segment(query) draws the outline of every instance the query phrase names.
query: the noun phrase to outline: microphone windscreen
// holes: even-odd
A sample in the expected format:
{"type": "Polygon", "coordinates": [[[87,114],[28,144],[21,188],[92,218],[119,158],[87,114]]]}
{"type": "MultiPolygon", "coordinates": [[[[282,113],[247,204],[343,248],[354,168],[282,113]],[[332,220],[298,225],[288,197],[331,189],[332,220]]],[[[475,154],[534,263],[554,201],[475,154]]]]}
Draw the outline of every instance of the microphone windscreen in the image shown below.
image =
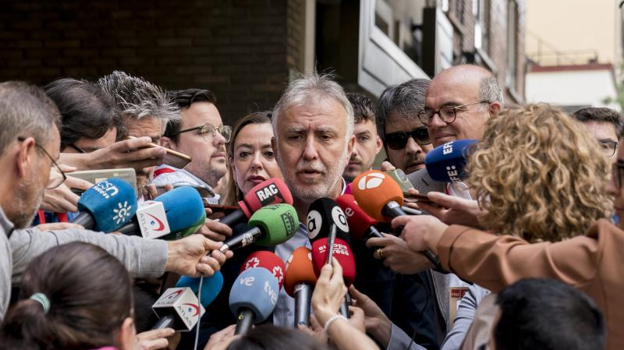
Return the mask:
{"type": "Polygon", "coordinates": [[[296,232],[299,226],[299,222],[296,210],[291,204],[277,204],[265,206],[256,211],[251,217],[248,224],[249,228],[259,228],[262,233],[262,237],[254,243],[261,246],[273,246],[284,242],[291,238],[296,232]]]}
{"type": "Polygon", "coordinates": [[[164,237],[164,240],[168,240],[168,241],[181,239],[195,233],[204,225],[206,220],[206,216],[205,211],[204,213],[200,219],[194,224],[190,227],[186,229],[182,230],[178,232],[173,232],[164,237]]]}
{"type": "Polygon", "coordinates": [[[332,226],[335,223],[337,231],[337,236],[348,236],[349,228],[345,214],[334,200],[327,198],[320,198],[311,203],[307,215],[307,220],[308,236],[311,242],[315,241],[315,240],[328,237],[332,226]],[[338,235],[343,232],[345,234],[338,235]]]}
{"type": "Polygon", "coordinates": [[[111,178],[98,183],[85,191],[79,199],[77,207],[80,212],[87,212],[91,214],[95,222],[95,226],[92,230],[106,232],[113,232],[128,222],[136,213],[138,205],[134,190],[126,181],[116,178],[111,178]]]}
{"type": "Polygon", "coordinates": [[[281,259],[275,254],[271,252],[267,251],[256,251],[249,255],[249,256],[245,261],[241,269],[241,273],[247,269],[259,267],[264,268],[271,272],[277,280],[280,288],[281,289],[284,283],[285,265],[281,259]]]}
{"type": "Polygon", "coordinates": [[[350,236],[358,240],[364,240],[368,230],[372,226],[377,226],[378,222],[365,213],[357,204],[353,195],[345,194],[338,197],[336,201],[346,215],[350,230],[350,236]]]}
{"type": "MultiPolygon", "coordinates": [[[[340,238],[336,238],[334,242],[334,247],[333,258],[337,259],[343,270],[343,276],[345,284],[348,288],[352,284],[355,278],[356,272],[355,260],[349,244],[340,238]]],[[[327,238],[323,238],[312,243],[312,260],[315,273],[318,277],[323,266],[326,264],[328,251],[327,246],[327,238]]]]}
{"type": "MultiPolygon", "coordinates": [[[[220,271],[218,271],[210,277],[204,277],[201,292],[201,303],[204,308],[208,307],[216,298],[222,289],[223,288],[224,280],[220,271]]],[[[177,281],[176,288],[185,287],[190,287],[194,294],[198,294],[200,278],[196,278],[183,276],[177,281]]]]}
{"type": "Polygon", "coordinates": [[[171,232],[178,232],[186,229],[192,226],[205,215],[203,201],[198,191],[192,187],[188,186],[183,186],[171,190],[155,198],[154,201],[162,202],[163,204],[171,232]]]}
{"type": "MultiPolygon", "coordinates": [[[[252,188],[244,197],[244,203],[246,204],[249,216],[261,208],[268,205],[285,203],[292,205],[293,203],[293,197],[283,180],[276,178],[272,178],[261,183],[252,188]]],[[[242,205],[241,207],[245,212],[245,209],[242,205]]]]}
{"type": "Polygon", "coordinates": [[[376,220],[386,222],[391,220],[391,218],[386,218],[383,214],[384,206],[391,201],[396,201],[401,207],[403,204],[403,194],[399,185],[388,175],[380,171],[375,170],[371,170],[357,176],[353,182],[353,194],[355,199],[364,212],[376,220]]]}
{"type": "Polygon", "coordinates": [[[344,193],[342,194],[352,194],[353,192],[352,186],[353,188],[353,183],[349,183],[346,187],[344,193]]]}
{"type": "Polygon", "coordinates": [[[288,295],[294,298],[294,286],[300,283],[306,283],[311,285],[315,285],[317,279],[312,262],[312,257],[311,250],[308,248],[303,246],[294,250],[291,256],[290,256],[286,265],[286,270],[284,288],[288,295]]]}
{"type": "Polygon", "coordinates": [[[238,316],[241,311],[245,309],[250,309],[253,313],[253,323],[257,324],[267,319],[273,311],[277,302],[279,290],[278,282],[271,272],[263,268],[252,268],[242,272],[236,279],[232,286],[229,297],[229,303],[230,309],[235,316],[238,316]]]}
{"type": "Polygon", "coordinates": [[[463,140],[458,140],[449,142],[435,148],[426,154],[425,163],[427,172],[433,181],[444,182],[456,182],[461,181],[466,178],[466,174],[464,170],[466,162],[472,146],[479,142],[476,140],[467,139],[463,140]]]}

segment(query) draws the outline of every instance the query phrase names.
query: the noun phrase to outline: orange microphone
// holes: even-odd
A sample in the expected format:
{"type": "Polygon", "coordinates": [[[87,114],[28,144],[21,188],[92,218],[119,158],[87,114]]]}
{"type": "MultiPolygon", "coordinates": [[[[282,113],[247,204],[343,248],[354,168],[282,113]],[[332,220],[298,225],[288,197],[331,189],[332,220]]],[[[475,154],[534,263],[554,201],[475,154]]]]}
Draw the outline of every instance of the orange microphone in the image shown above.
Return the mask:
{"type": "MultiPolygon", "coordinates": [[[[401,188],[397,182],[388,175],[380,171],[375,170],[371,170],[361,174],[353,180],[353,195],[359,206],[370,216],[378,221],[389,222],[394,218],[399,216],[408,215],[402,208],[404,197],[401,188]]],[[[426,250],[421,253],[426,257],[440,270],[439,258],[430,250],[426,250]]]]}
{"type": "Polygon", "coordinates": [[[312,258],[311,249],[304,247],[298,247],[289,258],[286,265],[285,282],[284,287],[287,294],[295,299],[295,328],[298,324],[309,326],[310,309],[310,305],[313,286],[316,284],[317,279],[312,262],[312,258]]]}
{"type": "Polygon", "coordinates": [[[397,182],[388,175],[380,171],[375,170],[371,170],[361,174],[353,180],[353,195],[359,206],[370,216],[376,220],[385,222],[389,222],[395,217],[407,214],[400,208],[403,204],[404,198],[401,188],[397,182]]]}

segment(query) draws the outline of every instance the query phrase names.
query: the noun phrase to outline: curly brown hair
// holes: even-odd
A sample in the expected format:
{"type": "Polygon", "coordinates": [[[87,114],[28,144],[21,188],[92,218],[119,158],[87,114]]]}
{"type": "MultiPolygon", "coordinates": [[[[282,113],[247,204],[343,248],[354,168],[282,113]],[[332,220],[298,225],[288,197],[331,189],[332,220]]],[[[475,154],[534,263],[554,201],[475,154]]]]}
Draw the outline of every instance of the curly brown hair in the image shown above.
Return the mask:
{"type": "Polygon", "coordinates": [[[605,217],[610,207],[610,200],[605,191],[609,170],[607,162],[598,145],[582,125],[565,114],[561,109],[545,104],[533,104],[508,110],[488,120],[483,140],[474,150],[467,167],[469,175],[468,183],[476,192],[479,203],[487,212],[480,220],[488,229],[520,237],[528,241],[556,241],[583,234],[595,220],[605,217]]]}

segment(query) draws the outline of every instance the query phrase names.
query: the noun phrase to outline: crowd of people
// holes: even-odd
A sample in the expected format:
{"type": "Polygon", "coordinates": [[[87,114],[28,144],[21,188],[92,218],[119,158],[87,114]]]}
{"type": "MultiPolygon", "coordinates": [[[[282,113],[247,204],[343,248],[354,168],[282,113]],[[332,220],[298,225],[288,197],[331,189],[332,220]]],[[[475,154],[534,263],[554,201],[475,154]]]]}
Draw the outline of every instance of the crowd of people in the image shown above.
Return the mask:
{"type": "MultiPolygon", "coordinates": [[[[217,96],[206,88],[166,91],[145,79],[116,71],[95,81],[61,78],[42,88],[16,81],[0,82],[0,193],[0,349],[341,349],[500,349],[622,349],[624,340],[618,331],[624,318],[617,310],[624,300],[619,294],[624,238],[624,148],[617,146],[624,133],[624,121],[617,111],[606,108],[583,108],[570,115],[549,104],[506,105],[496,78],[489,71],[471,64],[446,68],[431,80],[415,79],[387,88],[376,103],[363,93],[345,91],[330,75],[306,74],[290,82],[273,109],[240,116],[233,127],[222,123],[217,96]],[[404,172],[412,188],[402,194],[417,200],[401,203],[405,212],[384,224],[367,217],[381,232],[363,240],[339,220],[333,225],[348,233],[330,247],[352,259],[355,271],[343,260],[332,257],[302,280],[314,287],[308,299],[290,296],[304,287],[288,287],[290,272],[306,264],[294,261],[296,251],[304,247],[314,262],[318,228],[311,208],[321,199],[337,200],[369,185],[362,182],[383,148],[387,157],[380,166],[382,172],[404,172]],[[206,216],[180,236],[155,239],[100,230],[80,217],[92,207],[82,202],[95,187],[74,172],[101,172],[111,169],[131,169],[138,207],[147,206],[182,187],[198,190],[206,216]],[[168,323],[157,307],[168,290],[190,277],[200,285],[192,291],[209,302],[197,302],[193,325],[181,332],[180,323],[168,323]],[[466,139],[475,141],[465,154],[465,177],[451,182],[435,181],[426,154],[466,139]],[[290,202],[299,222],[289,222],[283,213],[280,222],[290,230],[279,243],[248,245],[252,232],[272,241],[262,215],[290,202]],[[272,254],[279,263],[269,270],[277,281],[262,285],[272,305],[260,305],[260,294],[237,295],[237,285],[250,286],[263,275],[252,270],[264,265],[260,254],[272,254]],[[269,181],[283,181],[288,193],[261,210],[253,209],[249,197],[275,195],[275,187],[261,187],[269,181]],[[302,307],[311,311],[308,322],[300,318],[302,307]],[[233,297],[248,308],[233,310],[233,297]],[[235,239],[244,247],[231,250],[235,239]]],[[[127,203],[115,208],[117,214],[128,208],[127,203]]],[[[332,237],[335,229],[320,233],[332,237]]]]}

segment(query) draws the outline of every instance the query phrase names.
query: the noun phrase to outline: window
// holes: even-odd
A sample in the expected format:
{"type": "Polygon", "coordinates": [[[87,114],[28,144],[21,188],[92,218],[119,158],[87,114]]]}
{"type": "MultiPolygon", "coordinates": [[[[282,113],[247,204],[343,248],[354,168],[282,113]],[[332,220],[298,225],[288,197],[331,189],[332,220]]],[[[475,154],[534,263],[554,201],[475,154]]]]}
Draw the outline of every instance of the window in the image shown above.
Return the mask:
{"type": "Polygon", "coordinates": [[[517,46],[518,24],[518,8],[515,0],[508,0],[507,13],[507,53],[506,85],[514,90],[516,86],[517,62],[517,54],[518,50],[517,46]]]}
{"type": "Polygon", "coordinates": [[[475,48],[480,49],[489,54],[489,29],[490,7],[490,0],[473,0],[473,13],[475,21],[474,30],[474,44],[475,48]]]}

